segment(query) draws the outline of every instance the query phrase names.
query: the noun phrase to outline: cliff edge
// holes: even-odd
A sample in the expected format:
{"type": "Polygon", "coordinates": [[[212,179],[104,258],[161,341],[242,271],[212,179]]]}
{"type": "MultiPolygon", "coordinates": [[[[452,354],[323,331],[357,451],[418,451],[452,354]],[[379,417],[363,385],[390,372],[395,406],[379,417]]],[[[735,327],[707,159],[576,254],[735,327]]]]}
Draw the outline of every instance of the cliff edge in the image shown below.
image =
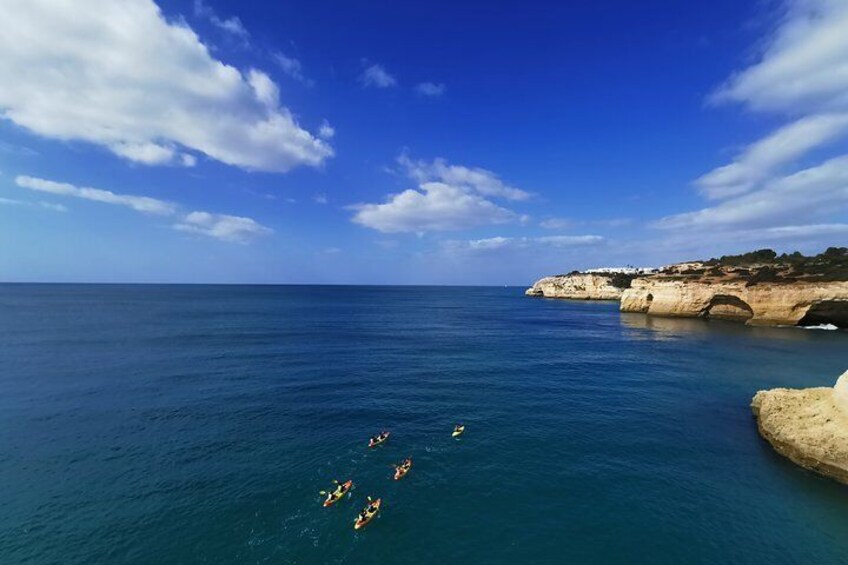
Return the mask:
{"type": "Polygon", "coordinates": [[[753,398],[751,408],[757,420],[760,433],[778,452],[800,466],[848,485],[848,370],[839,377],[834,388],[825,387],[802,389],[790,389],[782,388],[760,391],[753,398]]]}
{"type": "Polygon", "coordinates": [[[625,289],[630,283],[631,278],[626,276],[620,277],[613,274],[599,274],[574,272],[566,275],[559,275],[542,278],[525,291],[526,295],[540,297],[585,300],[620,300],[625,289]]]}

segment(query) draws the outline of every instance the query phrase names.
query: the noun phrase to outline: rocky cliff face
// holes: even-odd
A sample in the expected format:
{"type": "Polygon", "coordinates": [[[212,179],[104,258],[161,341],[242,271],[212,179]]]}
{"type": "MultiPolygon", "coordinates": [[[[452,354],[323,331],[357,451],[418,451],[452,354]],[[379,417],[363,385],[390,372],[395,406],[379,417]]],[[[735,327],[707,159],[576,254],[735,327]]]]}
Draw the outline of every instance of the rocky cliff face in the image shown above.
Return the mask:
{"type": "Polygon", "coordinates": [[[788,389],[782,388],[758,392],[752,402],[752,409],[757,420],[760,433],[781,454],[801,466],[844,483],[848,484],[848,370],[838,380],[833,388],[788,389]]]}
{"type": "Polygon", "coordinates": [[[788,325],[829,323],[842,327],[848,327],[848,281],[824,282],[759,283],[751,286],[742,281],[678,280],[661,277],[647,277],[633,280],[630,288],[622,292],[621,307],[622,312],[637,312],[665,316],[702,317],[736,320],[753,325],[788,325]]]}
{"type": "Polygon", "coordinates": [[[525,295],[552,298],[557,298],[591,300],[620,300],[624,289],[612,284],[612,277],[598,274],[576,273],[575,274],[546,277],[538,281],[525,291],[525,295]]]}

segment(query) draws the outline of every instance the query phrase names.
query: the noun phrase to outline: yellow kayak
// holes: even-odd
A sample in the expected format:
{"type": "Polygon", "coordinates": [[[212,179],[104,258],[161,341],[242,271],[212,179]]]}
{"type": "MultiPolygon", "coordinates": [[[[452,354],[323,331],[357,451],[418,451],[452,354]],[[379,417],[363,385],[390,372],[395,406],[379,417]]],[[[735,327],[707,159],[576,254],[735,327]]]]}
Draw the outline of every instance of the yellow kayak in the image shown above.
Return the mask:
{"type": "Polygon", "coordinates": [[[360,529],[369,523],[376,516],[380,509],[381,503],[381,499],[378,499],[369,504],[369,505],[365,510],[365,516],[363,517],[357,516],[354,525],[354,529],[360,529]],[[372,507],[372,510],[367,510],[372,507]]]}
{"type": "Polygon", "coordinates": [[[458,437],[463,434],[465,430],[465,425],[460,425],[462,426],[456,426],[453,432],[452,433],[452,437],[458,437]]]}

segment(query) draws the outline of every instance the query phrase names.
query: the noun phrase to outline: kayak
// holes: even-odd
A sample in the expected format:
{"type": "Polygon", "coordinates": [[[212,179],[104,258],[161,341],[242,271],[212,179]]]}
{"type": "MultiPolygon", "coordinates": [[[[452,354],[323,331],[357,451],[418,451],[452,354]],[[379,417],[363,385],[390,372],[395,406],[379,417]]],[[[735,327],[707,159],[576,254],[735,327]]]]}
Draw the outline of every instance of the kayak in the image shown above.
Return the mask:
{"type": "Polygon", "coordinates": [[[342,490],[341,494],[336,494],[332,492],[328,494],[327,498],[323,504],[324,507],[328,507],[344,497],[344,495],[348,493],[353,485],[352,480],[348,480],[347,482],[341,484],[342,490]]]}
{"type": "Polygon", "coordinates": [[[395,480],[399,480],[403,478],[409,471],[411,469],[412,463],[411,459],[408,459],[409,464],[406,466],[403,465],[396,467],[396,471],[394,477],[395,480]]]}
{"type": "Polygon", "coordinates": [[[375,441],[373,437],[369,441],[369,447],[373,448],[385,442],[388,438],[390,434],[390,432],[386,432],[383,438],[375,441]]]}
{"type": "Polygon", "coordinates": [[[464,425],[456,429],[452,432],[452,437],[457,437],[464,433],[465,427],[464,425]]]}
{"type": "Polygon", "coordinates": [[[366,525],[376,516],[380,509],[381,503],[381,499],[378,499],[372,503],[375,508],[371,513],[366,514],[365,518],[360,518],[358,515],[355,521],[354,529],[358,530],[366,525]]]}

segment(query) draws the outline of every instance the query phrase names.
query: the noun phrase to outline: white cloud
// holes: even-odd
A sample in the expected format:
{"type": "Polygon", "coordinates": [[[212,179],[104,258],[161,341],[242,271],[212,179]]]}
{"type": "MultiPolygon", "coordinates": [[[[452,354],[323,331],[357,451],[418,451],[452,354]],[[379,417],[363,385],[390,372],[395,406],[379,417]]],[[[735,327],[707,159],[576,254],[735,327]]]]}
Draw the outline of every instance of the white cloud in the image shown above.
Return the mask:
{"type": "Polygon", "coordinates": [[[165,215],[173,214],[176,210],[176,206],[168,202],[148,197],[119,194],[106,190],[87,187],[80,187],[67,183],[58,182],[26,176],[17,176],[15,181],[18,186],[36,191],[112,204],[128,207],[140,212],[148,214],[165,215]]]}
{"type": "Polygon", "coordinates": [[[463,241],[453,240],[443,242],[443,248],[449,251],[482,252],[509,249],[524,249],[538,247],[548,247],[561,248],[597,245],[606,242],[604,237],[597,235],[565,235],[561,236],[523,237],[510,237],[498,236],[489,238],[463,241]]]}
{"type": "Polygon", "coordinates": [[[754,229],[767,236],[763,230],[791,222],[822,221],[842,212],[848,204],[848,156],[827,156],[824,150],[828,144],[836,145],[835,152],[845,149],[836,143],[848,136],[848,0],[785,0],[785,12],[755,63],[733,75],[709,98],[712,103],[738,102],[755,111],[772,113],[786,118],[787,123],[744,149],[731,163],[717,168],[700,177],[695,183],[707,198],[722,200],[719,204],[691,212],[665,217],[654,225],[668,229],[724,229],[739,232],[754,229]]]}
{"type": "Polygon", "coordinates": [[[256,237],[272,233],[272,230],[250,218],[244,217],[210,213],[201,211],[193,211],[185,216],[173,226],[176,230],[199,234],[230,242],[245,243],[256,237]]]}
{"type": "Polygon", "coordinates": [[[545,229],[558,230],[568,228],[573,225],[573,221],[566,218],[549,218],[542,221],[539,225],[545,229]]]}
{"type": "Polygon", "coordinates": [[[154,165],[165,164],[173,162],[175,157],[175,151],[173,146],[158,145],[155,143],[116,143],[111,146],[113,152],[132,161],[148,165],[154,165]]]}
{"type": "Polygon", "coordinates": [[[173,161],[189,165],[195,159],[185,151],[196,151],[221,162],[249,170],[284,172],[299,165],[318,166],[334,154],[331,147],[299,126],[288,109],[279,105],[277,87],[265,74],[255,70],[246,75],[212,57],[206,46],[184,22],[167,22],[153,0],[91,0],[81,3],[70,0],[8,0],[0,26],[0,76],[8,77],[0,91],[0,116],[39,135],[60,140],[80,140],[100,145],[127,159],[146,164],[161,164],[173,161]]]}
{"type": "Polygon", "coordinates": [[[738,102],[756,111],[775,112],[792,117],[792,121],[764,138],[750,145],[730,164],[717,168],[697,179],[696,184],[708,198],[718,199],[735,196],[755,189],[773,174],[814,149],[843,137],[848,131],[848,8],[846,0],[786,0],[786,13],[756,63],[735,74],[710,97],[713,103],[738,102]]]}
{"type": "Polygon", "coordinates": [[[382,204],[363,204],[353,207],[356,211],[353,221],[361,225],[386,233],[443,231],[467,229],[484,225],[509,223],[518,219],[518,215],[462,187],[438,182],[428,182],[420,185],[418,189],[409,189],[389,197],[388,201],[382,204]]]}
{"type": "Polygon", "coordinates": [[[501,236],[482,239],[472,240],[465,242],[468,248],[474,250],[489,250],[500,249],[509,246],[515,239],[501,236]]]}
{"type": "Polygon", "coordinates": [[[527,220],[527,216],[521,216],[492,202],[489,198],[499,198],[511,200],[523,200],[531,195],[520,189],[506,185],[493,173],[484,169],[450,165],[443,159],[435,159],[431,162],[422,160],[414,161],[403,153],[397,160],[403,172],[418,183],[417,189],[408,189],[398,194],[389,195],[386,202],[381,204],[360,204],[352,207],[356,212],[352,220],[361,225],[387,233],[442,231],[467,229],[484,225],[501,224],[527,220]]]}
{"type": "Polygon", "coordinates": [[[848,108],[848,2],[843,0],[794,0],[786,2],[787,14],[765,49],[759,62],[736,74],[713,95],[712,100],[717,103],[731,101],[745,103],[754,110],[781,111],[793,114],[799,111],[844,110],[848,108]]]}
{"type": "MultiPolygon", "coordinates": [[[[181,208],[176,204],[148,197],[113,193],[112,191],[87,187],[79,187],[75,185],[26,176],[19,176],[14,180],[18,186],[32,190],[63,196],[67,196],[127,207],[142,213],[166,216],[175,216],[181,208]]],[[[211,213],[202,211],[194,211],[185,215],[172,226],[175,230],[200,234],[226,241],[245,243],[256,237],[273,233],[271,229],[247,217],[211,213]]],[[[43,207],[66,212],[65,207],[60,204],[40,202],[43,207]]],[[[17,202],[9,200],[8,203],[17,202]]]]}
{"type": "Polygon", "coordinates": [[[334,137],[335,133],[335,129],[330,125],[325,118],[320,126],[318,132],[320,137],[324,139],[330,139],[334,137]]]}
{"type": "Polygon", "coordinates": [[[445,159],[437,158],[430,162],[423,160],[412,161],[406,154],[402,154],[397,160],[407,175],[419,182],[440,181],[448,184],[466,187],[485,196],[496,197],[512,200],[526,200],[532,195],[528,192],[508,185],[501,181],[495,173],[481,168],[472,168],[448,164],[445,159]]]}
{"type": "Polygon", "coordinates": [[[313,201],[318,204],[324,205],[328,203],[328,198],[326,194],[324,193],[316,193],[313,197],[313,201]]]}
{"type": "Polygon", "coordinates": [[[664,217],[655,226],[668,229],[730,227],[741,228],[758,225],[764,227],[769,224],[821,217],[844,210],[848,203],[848,156],[841,156],[793,174],[769,181],[762,189],[726,200],[718,205],[691,212],[664,217]]]}
{"type": "Polygon", "coordinates": [[[581,245],[588,245],[600,243],[604,241],[603,236],[593,235],[586,235],[572,236],[563,235],[559,236],[548,236],[533,238],[533,241],[544,244],[551,245],[557,247],[567,247],[581,245]]]}
{"type": "Polygon", "coordinates": [[[278,65],[282,71],[292,78],[308,86],[312,85],[313,81],[304,76],[301,62],[296,58],[288,56],[280,52],[276,52],[272,56],[274,60],[278,65]]]}
{"type": "Polygon", "coordinates": [[[248,73],[248,82],[253,89],[256,97],[265,107],[272,111],[279,105],[279,90],[277,86],[268,75],[255,69],[250,69],[248,73]]]}
{"type": "Polygon", "coordinates": [[[202,0],[194,0],[194,13],[196,17],[202,17],[207,19],[214,25],[227,33],[232,35],[247,44],[249,40],[249,34],[238,17],[220,18],[215,11],[202,0]]]}
{"type": "MultiPolygon", "coordinates": [[[[371,64],[366,67],[360,76],[360,82],[367,87],[387,88],[397,86],[397,80],[390,74],[379,64],[371,64]]],[[[363,60],[363,64],[368,65],[367,61],[363,60]]]]}
{"type": "Polygon", "coordinates": [[[69,210],[64,205],[41,201],[35,202],[25,201],[0,197],[0,204],[11,206],[34,207],[39,207],[58,212],[66,212],[69,210]]]}
{"type": "Polygon", "coordinates": [[[423,96],[432,97],[440,97],[445,93],[446,89],[445,85],[441,83],[423,82],[416,85],[415,88],[416,93],[423,96]]]}
{"type": "Polygon", "coordinates": [[[758,236],[774,238],[802,238],[826,235],[848,234],[848,224],[814,224],[810,225],[782,226],[768,228],[754,232],[758,236]]]}

